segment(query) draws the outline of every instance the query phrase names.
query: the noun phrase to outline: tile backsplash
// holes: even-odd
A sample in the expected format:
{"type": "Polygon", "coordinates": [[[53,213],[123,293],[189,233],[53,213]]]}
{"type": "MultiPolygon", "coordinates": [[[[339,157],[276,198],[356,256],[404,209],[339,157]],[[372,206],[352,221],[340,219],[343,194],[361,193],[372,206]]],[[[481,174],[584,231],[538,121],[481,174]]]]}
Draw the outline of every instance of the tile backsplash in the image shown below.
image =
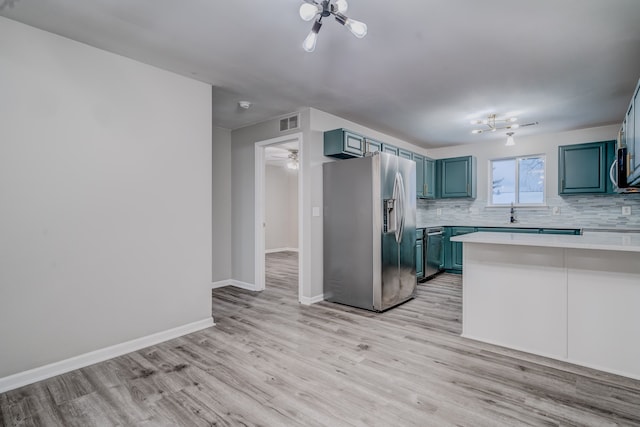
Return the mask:
{"type": "MultiPolygon", "coordinates": [[[[515,208],[517,225],[525,226],[545,226],[575,228],[640,229],[640,194],[616,195],[605,195],[571,196],[548,198],[546,207],[515,208]],[[622,216],[622,207],[631,207],[631,216],[622,216]],[[554,207],[556,212],[554,216],[554,207]]],[[[503,225],[509,223],[510,213],[510,207],[487,207],[486,200],[454,199],[442,199],[438,200],[417,200],[417,225],[422,226],[434,224],[451,225],[503,225]]]]}

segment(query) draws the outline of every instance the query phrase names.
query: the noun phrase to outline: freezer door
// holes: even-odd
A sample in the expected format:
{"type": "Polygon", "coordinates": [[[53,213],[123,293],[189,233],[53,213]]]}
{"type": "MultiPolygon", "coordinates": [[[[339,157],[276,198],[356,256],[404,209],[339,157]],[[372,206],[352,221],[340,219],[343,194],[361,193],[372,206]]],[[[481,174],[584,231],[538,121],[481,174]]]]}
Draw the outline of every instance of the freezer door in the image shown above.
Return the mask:
{"type": "Polygon", "coordinates": [[[413,296],[415,291],[417,282],[415,266],[415,210],[416,206],[415,183],[415,163],[383,152],[380,156],[380,181],[381,198],[379,208],[382,212],[381,249],[381,281],[379,291],[374,293],[374,308],[381,311],[405,301],[413,296]]]}
{"type": "Polygon", "coordinates": [[[324,196],[323,231],[323,278],[325,300],[345,304],[374,311],[374,283],[379,283],[379,269],[374,264],[379,263],[379,245],[378,232],[374,239],[373,226],[374,216],[379,223],[379,216],[373,209],[373,187],[372,183],[374,158],[358,158],[327,163],[323,164],[323,188],[324,196]],[[372,256],[377,247],[376,257],[372,256]]]}

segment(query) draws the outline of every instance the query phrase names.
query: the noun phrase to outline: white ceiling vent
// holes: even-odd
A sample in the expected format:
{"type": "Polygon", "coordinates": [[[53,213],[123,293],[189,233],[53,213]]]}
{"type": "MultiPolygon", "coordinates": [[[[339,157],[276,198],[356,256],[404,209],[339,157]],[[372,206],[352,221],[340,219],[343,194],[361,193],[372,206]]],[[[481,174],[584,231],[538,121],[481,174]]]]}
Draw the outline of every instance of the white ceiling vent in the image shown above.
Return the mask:
{"type": "Polygon", "coordinates": [[[299,115],[297,114],[292,116],[284,118],[280,120],[280,130],[281,132],[299,128],[299,115]]]}

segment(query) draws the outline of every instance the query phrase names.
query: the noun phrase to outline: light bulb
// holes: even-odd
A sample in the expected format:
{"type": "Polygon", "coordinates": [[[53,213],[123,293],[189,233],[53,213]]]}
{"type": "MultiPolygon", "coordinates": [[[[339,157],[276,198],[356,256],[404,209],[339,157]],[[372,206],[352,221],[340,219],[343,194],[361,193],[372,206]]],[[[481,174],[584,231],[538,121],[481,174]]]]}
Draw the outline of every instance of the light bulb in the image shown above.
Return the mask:
{"type": "Polygon", "coordinates": [[[346,0],[336,0],[335,5],[337,6],[338,12],[343,13],[345,13],[346,12],[348,8],[348,4],[346,0]]]}
{"type": "Polygon", "coordinates": [[[319,11],[319,9],[318,5],[316,5],[308,3],[304,3],[300,6],[299,13],[301,18],[305,21],[309,21],[314,18],[319,11]]]}
{"type": "Polygon", "coordinates": [[[313,52],[315,49],[317,41],[318,35],[318,33],[312,30],[305,39],[303,43],[303,47],[305,51],[309,52],[313,52]]]}
{"type": "Polygon", "coordinates": [[[367,33],[367,26],[365,23],[348,18],[344,24],[352,33],[354,35],[359,38],[363,38],[367,33]]]}
{"type": "Polygon", "coordinates": [[[317,43],[318,33],[322,25],[320,18],[314,22],[314,24],[310,32],[303,42],[303,47],[305,51],[309,52],[313,52],[317,43]]]}

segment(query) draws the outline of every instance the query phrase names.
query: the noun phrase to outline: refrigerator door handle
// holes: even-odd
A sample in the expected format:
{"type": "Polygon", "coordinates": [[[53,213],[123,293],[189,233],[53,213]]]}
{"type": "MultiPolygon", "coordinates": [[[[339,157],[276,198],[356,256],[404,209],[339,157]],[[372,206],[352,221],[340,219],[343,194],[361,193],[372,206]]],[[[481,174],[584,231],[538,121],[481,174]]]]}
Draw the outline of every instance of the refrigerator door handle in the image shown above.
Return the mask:
{"type": "Polygon", "coordinates": [[[394,182],[393,197],[396,201],[396,208],[394,213],[396,226],[395,233],[395,238],[397,243],[401,243],[404,230],[405,220],[405,209],[404,202],[405,204],[404,185],[402,175],[398,172],[395,176],[394,182]]]}
{"type": "Polygon", "coordinates": [[[609,171],[609,176],[612,183],[614,187],[614,189],[618,189],[618,184],[617,169],[617,165],[618,161],[616,158],[612,164],[609,171]]]}

